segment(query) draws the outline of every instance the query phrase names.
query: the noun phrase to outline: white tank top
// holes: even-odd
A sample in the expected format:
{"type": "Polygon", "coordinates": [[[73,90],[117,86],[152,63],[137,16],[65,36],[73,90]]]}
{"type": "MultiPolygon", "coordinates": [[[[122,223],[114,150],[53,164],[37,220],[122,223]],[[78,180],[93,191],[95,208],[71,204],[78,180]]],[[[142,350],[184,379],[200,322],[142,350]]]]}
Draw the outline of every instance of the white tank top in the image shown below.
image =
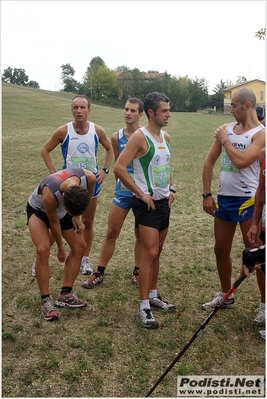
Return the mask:
{"type": "Polygon", "coordinates": [[[76,167],[86,169],[94,173],[96,173],[98,169],[96,158],[98,149],[99,141],[98,137],[96,133],[94,123],[89,122],[89,128],[87,134],[81,135],[75,132],[72,122],[67,123],[67,134],[64,141],[61,145],[61,149],[64,161],[63,169],[67,168],[76,167]]]}
{"type": "MultiPolygon", "coordinates": [[[[227,153],[222,145],[221,159],[220,182],[219,190],[218,194],[225,196],[234,196],[249,197],[254,196],[257,189],[260,169],[259,161],[258,160],[246,168],[238,169],[230,159],[227,154],[227,153]]],[[[244,153],[252,142],[252,137],[259,131],[263,129],[262,124],[242,134],[238,135],[234,134],[234,128],[237,123],[236,121],[227,126],[226,130],[228,134],[228,138],[237,150],[238,150],[244,153]]]]}
{"type": "Polygon", "coordinates": [[[163,131],[161,131],[162,143],[156,141],[146,128],[143,127],[139,129],[144,133],[148,146],[148,152],[141,157],[133,159],[134,181],[137,186],[146,194],[148,194],[158,200],[169,197],[170,175],[170,147],[169,143],[165,141],[163,131]]]}

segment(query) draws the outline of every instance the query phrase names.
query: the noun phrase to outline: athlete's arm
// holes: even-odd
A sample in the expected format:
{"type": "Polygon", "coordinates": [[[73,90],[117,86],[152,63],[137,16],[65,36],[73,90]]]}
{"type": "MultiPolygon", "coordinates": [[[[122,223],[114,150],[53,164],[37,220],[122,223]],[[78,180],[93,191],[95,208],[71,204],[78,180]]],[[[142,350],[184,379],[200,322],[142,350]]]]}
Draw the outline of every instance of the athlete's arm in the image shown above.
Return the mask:
{"type": "Polygon", "coordinates": [[[62,235],[61,228],[58,216],[56,210],[58,206],[57,200],[56,199],[53,194],[47,186],[45,186],[42,191],[44,206],[45,207],[47,216],[49,220],[50,226],[52,232],[58,247],[58,259],[60,262],[64,262],[66,257],[65,251],[62,240],[62,235]]]}
{"type": "MultiPolygon", "coordinates": [[[[111,137],[111,142],[113,150],[114,156],[115,163],[118,158],[119,154],[118,143],[118,133],[116,132],[114,132],[111,137]]],[[[116,174],[115,173],[115,179],[117,183],[118,178],[116,174]]]]}
{"type": "Polygon", "coordinates": [[[91,200],[94,192],[96,180],[96,176],[91,172],[85,169],[83,169],[85,174],[87,178],[88,194],[89,192],[90,202],[91,200]]]}
{"type": "Polygon", "coordinates": [[[155,209],[155,206],[152,197],[147,194],[143,193],[141,189],[136,185],[130,176],[127,170],[127,166],[131,163],[133,159],[138,157],[144,154],[147,150],[147,145],[144,134],[138,129],[130,138],[124,149],[119,156],[114,166],[113,172],[117,175],[124,185],[131,191],[136,194],[137,197],[148,204],[148,209],[155,209]]]}
{"type": "Polygon", "coordinates": [[[216,138],[221,144],[223,143],[225,150],[227,154],[230,159],[238,169],[243,169],[247,167],[253,163],[258,159],[260,151],[265,145],[265,130],[264,128],[255,134],[252,138],[252,142],[244,152],[238,150],[231,144],[230,140],[225,142],[225,140],[228,140],[228,135],[225,137],[226,131],[221,127],[216,130],[215,134],[216,138]]]}
{"type": "MultiPolygon", "coordinates": [[[[100,144],[102,145],[105,150],[105,152],[104,163],[103,168],[109,169],[113,156],[113,150],[110,139],[108,138],[106,133],[104,129],[100,126],[99,125],[95,125],[95,129],[99,139],[100,144]]],[[[100,168],[97,174],[96,173],[97,179],[101,178],[100,179],[99,183],[102,183],[105,178],[106,178],[107,174],[100,168]]]]}
{"type": "Polygon", "coordinates": [[[100,144],[102,145],[105,150],[105,154],[104,163],[103,167],[108,169],[110,166],[113,156],[113,150],[110,139],[108,137],[105,131],[101,126],[95,125],[96,132],[98,136],[100,144]]]}
{"type": "MultiPolygon", "coordinates": [[[[247,236],[251,244],[256,245],[261,245],[261,242],[259,241],[260,223],[262,217],[262,213],[265,200],[265,178],[263,175],[262,166],[261,169],[259,180],[259,184],[255,194],[254,205],[254,209],[250,228],[247,234],[247,236]]],[[[259,160],[261,165],[262,165],[263,159],[265,156],[265,148],[261,151],[259,160]]]]}
{"type": "MultiPolygon", "coordinates": [[[[210,149],[204,161],[203,172],[202,170],[203,192],[206,193],[211,193],[211,188],[213,176],[214,166],[221,153],[221,143],[217,140],[215,140],[210,149]]],[[[214,216],[214,212],[216,209],[216,205],[214,200],[212,196],[210,196],[203,200],[203,209],[204,211],[212,216],[214,216]]]]}
{"type": "Polygon", "coordinates": [[[41,155],[50,173],[54,173],[56,170],[51,157],[50,152],[54,150],[59,144],[63,142],[66,136],[67,132],[67,125],[63,125],[55,130],[50,139],[45,143],[41,149],[41,155]]]}

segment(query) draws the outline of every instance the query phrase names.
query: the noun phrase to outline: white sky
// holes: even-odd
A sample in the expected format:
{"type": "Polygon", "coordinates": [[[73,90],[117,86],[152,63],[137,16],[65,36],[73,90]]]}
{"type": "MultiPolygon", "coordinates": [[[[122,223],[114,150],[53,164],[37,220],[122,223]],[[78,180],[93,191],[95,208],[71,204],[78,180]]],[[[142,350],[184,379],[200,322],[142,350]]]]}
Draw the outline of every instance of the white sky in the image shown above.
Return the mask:
{"type": "Polygon", "coordinates": [[[98,56],[102,58],[108,68],[113,69],[124,64],[131,69],[136,68],[144,72],[151,70],[166,71],[173,76],[187,76],[191,78],[205,78],[208,83],[209,93],[213,93],[213,88],[221,81],[231,80],[234,84],[238,75],[245,76],[248,80],[257,78],[265,81],[265,48],[266,42],[255,37],[255,32],[265,27],[266,13],[265,1],[102,1],[72,1],[1,1],[1,75],[8,66],[25,69],[29,79],[37,81],[41,89],[58,90],[62,89],[61,74],[61,65],[69,62],[76,71],[74,78],[80,82],[92,58],[98,56]]]}

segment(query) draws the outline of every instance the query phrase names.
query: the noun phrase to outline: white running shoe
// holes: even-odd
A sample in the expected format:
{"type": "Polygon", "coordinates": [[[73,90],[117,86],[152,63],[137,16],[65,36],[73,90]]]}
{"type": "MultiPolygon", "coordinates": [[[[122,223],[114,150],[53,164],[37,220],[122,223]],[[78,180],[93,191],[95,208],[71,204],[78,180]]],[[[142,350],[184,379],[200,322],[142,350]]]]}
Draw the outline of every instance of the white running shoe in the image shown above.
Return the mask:
{"type": "Polygon", "coordinates": [[[259,333],[261,337],[261,338],[265,339],[266,335],[266,334],[265,330],[260,330],[259,333]]]}
{"type": "Polygon", "coordinates": [[[34,260],[31,271],[32,276],[36,277],[34,276],[36,276],[35,269],[36,260],[34,260]]]}
{"type": "Polygon", "coordinates": [[[152,298],[149,299],[150,305],[152,310],[161,310],[164,312],[175,312],[177,308],[175,305],[171,304],[166,301],[162,300],[163,299],[159,296],[152,298]]]}
{"type": "MultiPolygon", "coordinates": [[[[226,293],[220,292],[217,293],[212,301],[205,303],[202,305],[202,309],[207,310],[212,310],[216,308],[222,301],[225,294],[226,293]]],[[[233,294],[230,295],[230,296],[224,303],[221,307],[222,308],[231,308],[235,301],[234,298],[233,294]]]]}
{"type": "Polygon", "coordinates": [[[88,275],[93,273],[93,268],[92,270],[91,265],[89,257],[83,257],[82,260],[80,267],[80,271],[81,271],[83,275],[88,275]]]}
{"type": "Polygon", "coordinates": [[[159,326],[159,324],[155,319],[150,309],[147,308],[143,310],[138,310],[137,315],[138,318],[141,319],[142,325],[142,327],[152,329],[157,329],[159,326]]]}

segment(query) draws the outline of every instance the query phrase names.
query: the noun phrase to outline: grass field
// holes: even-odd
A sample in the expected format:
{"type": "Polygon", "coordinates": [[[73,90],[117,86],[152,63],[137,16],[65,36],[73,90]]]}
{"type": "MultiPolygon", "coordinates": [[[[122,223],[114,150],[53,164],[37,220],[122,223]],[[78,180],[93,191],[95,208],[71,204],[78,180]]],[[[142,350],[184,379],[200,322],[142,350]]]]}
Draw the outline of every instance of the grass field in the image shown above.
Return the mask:
{"type": "MultiPolygon", "coordinates": [[[[85,277],[79,274],[74,286],[76,294],[88,302],[87,309],[61,309],[59,322],[45,322],[40,313],[40,297],[36,281],[31,275],[31,268],[35,255],[26,224],[25,206],[29,196],[47,171],[40,155],[40,148],[57,127],[71,120],[70,102],[72,95],[68,93],[53,92],[2,84],[2,308],[2,397],[144,397],[209,314],[201,309],[201,304],[211,299],[219,289],[219,284],[213,251],[213,219],[202,211],[202,169],[204,159],[213,140],[213,132],[217,126],[233,120],[232,116],[197,113],[173,113],[166,129],[171,136],[172,156],[172,169],[177,190],[176,200],[172,209],[170,226],[162,254],[158,288],[159,294],[178,307],[177,313],[168,315],[156,314],[161,329],[147,332],[135,319],[139,301],[138,289],[130,284],[134,262],[133,249],[134,243],[133,214],[129,214],[117,243],[115,253],[108,266],[103,285],[89,291],[81,287],[85,277]]],[[[252,321],[260,299],[255,275],[251,279],[245,280],[236,292],[236,304],[233,310],[220,311],[152,394],[156,397],[175,397],[177,375],[265,375],[265,342],[258,336],[259,326],[252,321]]],[[[110,173],[101,192],[95,222],[95,232],[91,260],[96,270],[101,244],[106,232],[108,213],[114,190],[114,175],[110,173]]],[[[109,137],[123,125],[123,110],[92,105],[90,120],[104,127],[109,137]]],[[[51,249],[50,295],[55,298],[61,287],[63,268],[57,260],[55,247],[51,249]]],[[[233,282],[238,277],[242,248],[241,235],[237,229],[232,254],[234,267],[233,282]]],[[[60,147],[52,153],[57,169],[62,167],[60,147]]],[[[213,194],[217,192],[218,164],[214,172],[213,194]]],[[[99,165],[103,165],[103,151],[99,148],[99,165]]]]}

